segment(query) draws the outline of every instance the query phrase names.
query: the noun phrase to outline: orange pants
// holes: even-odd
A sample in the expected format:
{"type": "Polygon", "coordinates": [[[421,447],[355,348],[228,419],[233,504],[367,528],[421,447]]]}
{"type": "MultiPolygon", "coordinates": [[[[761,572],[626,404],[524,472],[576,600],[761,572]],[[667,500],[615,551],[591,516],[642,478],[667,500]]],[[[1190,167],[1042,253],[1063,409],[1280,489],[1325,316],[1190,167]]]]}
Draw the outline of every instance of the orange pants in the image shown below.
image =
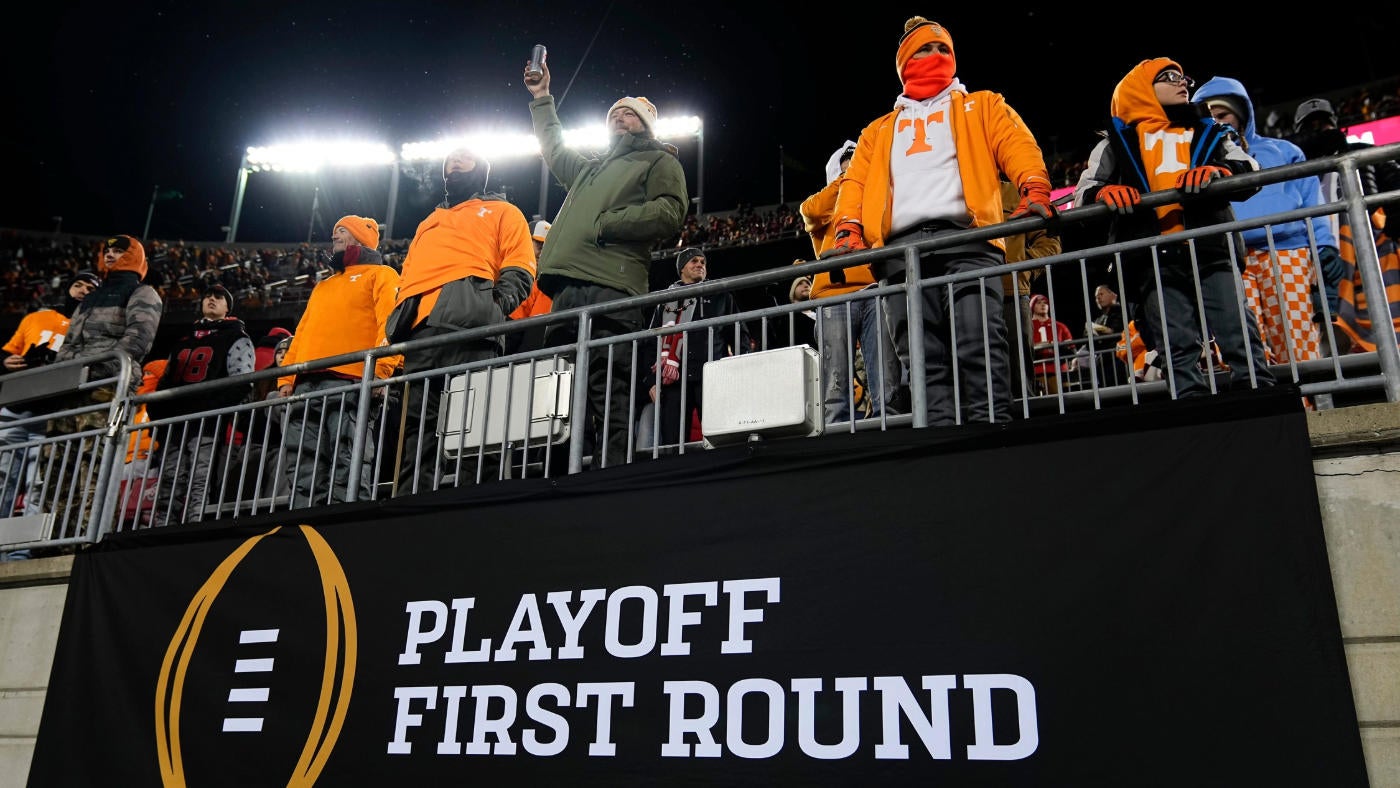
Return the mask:
{"type": "Polygon", "coordinates": [[[1314,271],[1307,249],[1277,250],[1277,271],[1267,250],[1252,250],[1248,253],[1243,279],[1248,304],[1256,317],[1270,363],[1280,364],[1322,358],[1319,327],[1312,320],[1313,311],[1310,288],[1315,278],[1314,271]]]}

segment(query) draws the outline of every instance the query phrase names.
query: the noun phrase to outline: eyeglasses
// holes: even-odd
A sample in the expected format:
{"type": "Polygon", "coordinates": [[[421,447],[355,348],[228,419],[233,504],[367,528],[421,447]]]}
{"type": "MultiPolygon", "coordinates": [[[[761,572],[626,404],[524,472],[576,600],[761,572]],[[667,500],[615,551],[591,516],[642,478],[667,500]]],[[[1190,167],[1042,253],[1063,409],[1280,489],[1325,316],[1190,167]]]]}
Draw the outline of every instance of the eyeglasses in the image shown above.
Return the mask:
{"type": "Polygon", "coordinates": [[[1154,80],[1154,84],[1164,82],[1170,84],[1184,83],[1188,90],[1194,88],[1195,84],[1194,80],[1178,71],[1171,70],[1161,72],[1154,80]]]}

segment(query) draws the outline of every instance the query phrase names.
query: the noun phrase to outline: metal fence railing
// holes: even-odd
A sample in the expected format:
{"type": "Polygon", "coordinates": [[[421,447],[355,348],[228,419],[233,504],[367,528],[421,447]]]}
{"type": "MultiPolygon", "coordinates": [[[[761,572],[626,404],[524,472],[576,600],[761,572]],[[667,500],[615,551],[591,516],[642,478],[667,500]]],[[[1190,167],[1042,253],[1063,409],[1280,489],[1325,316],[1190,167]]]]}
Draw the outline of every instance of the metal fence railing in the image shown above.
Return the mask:
{"type": "MultiPolygon", "coordinates": [[[[887,247],[691,285],[684,293],[690,298],[790,282],[796,276],[900,258],[908,272],[906,280],[814,302],[797,302],[612,335],[596,334],[595,322],[616,309],[640,309],[647,314],[677,294],[663,291],[425,340],[381,347],[168,391],[127,397],[128,374],[87,382],[77,361],[0,377],[0,403],[6,407],[0,444],[0,550],[61,549],[95,541],[105,533],[415,494],[448,487],[527,477],[550,477],[702,450],[708,443],[694,428],[687,406],[703,388],[662,389],[662,407],[653,406],[646,377],[668,340],[679,333],[706,352],[681,355],[681,380],[719,348],[762,352],[816,306],[865,305],[884,323],[902,298],[913,326],[923,325],[924,291],[940,291],[943,305],[968,292],[985,304],[1002,303],[1001,275],[1026,270],[1038,272],[1051,299],[1051,314],[1092,314],[1090,296],[1110,260],[1125,326],[1134,319],[1121,270],[1124,255],[1144,251],[1157,260],[1163,238],[1098,245],[995,268],[929,277],[922,272],[920,253],[1026,232],[1045,221],[1030,217],[994,226],[940,234],[916,245],[887,247]],[[220,409],[150,420],[151,405],[198,401],[227,386],[243,387],[290,373],[303,378],[350,362],[365,362],[360,380],[325,379],[309,389],[220,409]],[[374,380],[373,360],[435,346],[519,334],[528,339],[507,356],[374,380]],[[541,330],[564,333],[567,342],[541,341],[541,330]],[[82,398],[101,391],[116,393],[103,401],[82,398]]],[[[987,358],[1003,352],[1014,370],[1008,403],[1013,418],[1022,420],[1178,397],[1169,364],[1160,377],[1132,374],[1138,360],[1125,336],[1036,345],[1019,308],[1006,302],[1004,345],[984,329],[961,337],[956,327],[941,338],[953,352],[974,343],[987,358]]],[[[1212,195],[1332,171],[1342,174],[1343,201],[1314,208],[1183,232],[1169,239],[1193,251],[1197,240],[1298,218],[1333,215],[1353,232],[1358,278],[1367,293],[1385,293],[1370,214],[1400,193],[1362,194],[1357,167],[1400,158],[1399,144],[1224,179],[1210,186],[1212,195]]],[[[1375,350],[1272,365],[1272,374],[1324,408],[1328,396],[1344,392],[1378,401],[1400,401],[1400,348],[1383,340],[1375,350]]],[[[857,418],[821,423],[824,432],[928,427],[929,389],[923,361],[933,349],[918,330],[909,332],[901,371],[870,392],[855,384],[837,392],[857,418]],[[859,418],[863,402],[888,403],[878,416],[859,418]]],[[[968,373],[988,365],[958,363],[951,371],[958,423],[988,409],[966,399],[968,373]]],[[[1109,217],[1106,207],[1088,206],[1065,211],[1055,222],[1094,230],[1109,217]]],[[[817,357],[845,359],[850,377],[860,382],[859,367],[882,361],[860,353],[847,322],[844,353],[817,357]]],[[[1369,321],[1387,337],[1393,316],[1384,297],[1367,302],[1369,321]]],[[[1202,368],[1213,392],[1226,388],[1226,372],[1205,353],[1202,368]]],[[[790,381],[758,380],[750,395],[756,403],[790,381]]],[[[1184,197],[1170,191],[1143,195],[1141,210],[1184,197]]],[[[1330,348],[1342,345],[1326,306],[1321,324],[1330,348]]],[[[1240,321],[1254,319],[1240,306],[1240,321]]],[[[1158,340],[1167,352],[1173,337],[1158,340]]]]}

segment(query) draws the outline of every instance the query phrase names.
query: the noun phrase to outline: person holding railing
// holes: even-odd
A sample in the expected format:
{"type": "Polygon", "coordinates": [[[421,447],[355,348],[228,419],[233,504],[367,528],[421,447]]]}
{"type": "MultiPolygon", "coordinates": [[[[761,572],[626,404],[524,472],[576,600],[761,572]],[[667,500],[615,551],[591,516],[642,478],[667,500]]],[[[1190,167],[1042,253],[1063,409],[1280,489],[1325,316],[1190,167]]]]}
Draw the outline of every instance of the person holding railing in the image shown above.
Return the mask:
{"type": "MultiPolygon", "coordinates": [[[[869,124],[861,133],[853,159],[840,188],[835,210],[836,236],[830,255],[884,246],[914,244],[966,229],[999,223],[1004,220],[1000,183],[1003,172],[1022,198],[1010,218],[1054,216],[1049,177],[1042,150],[1018,114],[1000,94],[987,90],[969,92],[958,78],[952,38],[943,26],[917,15],[906,21],[895,58],[902,89],[894,110],[869,124]]],[[[950,310],[948,286],[922,288],[923,325],[910,326],[905,293],[888,298],[888,319],[900,359],[912,376],[910,333],[923,334],[928,425],[939,426],[968,422],[1003,422],[1011,420],[1010,364],[1000,276],[987,276],[953,284],[950,310]]],[[[921,253],[922,277],[989,271],[1004,262],[1004,242],[1000,238],[957,245],[921,253]]],[[[906,273],[902,255],[872,261],[873,272],[883,285],[905,282],[906,273]]]]}
{"type": "MultiPolygon", "coordinates": [[[[832,306],[821,306],[817,329],[820,333],[821,369],[825,423],[832,424],[851,421],[855,410],[857,353],[864,360],[870,416],[878,418],[893,399],[900,384],[900,364],[876,298],[868,298],[832,306]]],[[[827,185],[804,200],[799,209],[804,229],[812,240],[814,252],[819,257],[833,246],[835,231],[834,213],[842,179],[855,152],[856,142],[848,140],[832,154],[826,165],[827,185]]],[[[812,278],[809,294],[814,301],[874,288],[876,284],[870,264],[816,273],[812,278]]]]}
{"type": "MultiPolygon", "coordinates": [[[[1247,199],[1252,192],[1233,192],[1227,197],[1202,194],[1212,181],[1238,173],[1257,171],[1258,165],[1234,139],[1233,131],[1189,101],[1190,80],[1174,59],[1153,57],[1136,64],[1115,87],[1110,105],[1111,123],[1106,138],[1096,146],[1075,191],[1075,205],[1107,204],[1111,212],[1107,242],[1162,236],[1234,220],[1229,202],[1247,199]],[[1139,208],[1142,191],[1183,190],[1188,199],[1147,210],[1139,208]]],[[[1212,333],[1230,370],[1229,386],[1273,386],[1274,379],[1266,364],[1258,326],[1244,301],[1230,250],[1232,235],[1223,233],[1123,254],[1124,286],[1133,287],[1156,348],[1169,358],[1171,392],[1177,397],[1204,396],[1213,390],[1200,365],[1202,351],[1212,333]],[[1197,308],[1197,286],[1201,295],[1201,307],[1210,334],[1203,334],[1197,308]]]]}

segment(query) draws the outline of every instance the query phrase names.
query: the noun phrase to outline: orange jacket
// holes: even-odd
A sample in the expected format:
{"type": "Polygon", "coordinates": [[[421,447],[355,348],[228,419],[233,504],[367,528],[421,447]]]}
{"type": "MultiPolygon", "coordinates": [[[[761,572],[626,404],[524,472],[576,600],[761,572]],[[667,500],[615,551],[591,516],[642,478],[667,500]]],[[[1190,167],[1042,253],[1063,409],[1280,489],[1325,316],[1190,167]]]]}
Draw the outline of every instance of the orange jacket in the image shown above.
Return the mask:
{"type": "Polygon", "coordinates": [[[510,319],[521,319],[551,312],[552,299],[541,291],[537,280],[532,286],[531,294],[509,315],[510,319]]]}
{"type": "MultiPolygon", "coordinates": [[[[126,463],[148,458],[151,451],[158,447],[158,443],[153,442],[150,430],[140,430],[129,434],[126,463]]],[[[143,367],[143,378],[136,391],[138,395],[151,393],[155,391],[168,363],[168,359],[158,359],[146,363],[143,367]]],[[[150,421],[145,403],[142,403],[133,415],[133,424],[142,424],[150,421]]]]}
{"type": "MultiPolygon", "coordinates": [[[[821,190],[806,199],[799,208],[804,224],[804,228],[811,238],[817,257],[831,248],[834,242],[836,222],[832,221],[839,191],[844,178],[838,177],[821,190]]],[[[814,275],[809,298],[815,299],[827,296],[835,296],[863,289],[875,282],[870,266],[866,265],[844,268],[846,283],[832,283],[830,272],[822,272],[814,275]]]]}
{"type": "Polygon", "coordinates": [[[69,318],[54,309],[42,309],[24,316],[9,341],[3,346],[3,350],[10,354],[23,356],[34,345],[44,346],[56,352],[61,346],[70,322],[69,318]]]}
{"type": "MultiPolygon", "coordinates": [[[[1049,188],[1050,181],[1042,152],[1028,128],[1000,94],[989,91],[965,92],[954,90],[951,95],[951,132],[957,152],[961,181],[974,228],[1003,221],[1000,191],[1000,172],[1019,188],[1036,179],[1049,188]]],[[[860,134],[857,147],[841,186],[835,210],[836,222],[855,221],[862,224],[866,244],[873,248],[884,246],[889,232],[892,203],[890,163],[894,124],[901,113],[898,108],[870,123],[860,134]]],[[[1005,249],[1001,238],[989,242],[1005,249]]]]}
{"type": "MultiPolygon", "coordinates": [[[[362,248],[361,259],[372,261],[347,267],[315,285],[283,360],[283,366],[376,347],[385,344],[384,325],[394,306],[400,280],[398,272],[382,262],[378,252],[362,248]]],[[[375,377],[381,379],[389,377],[400,362],[399,355],[377,358],[375,377]]],[[[358,380],[362,373],[362,363],[348,363],[327,370],[358,380]]],[[[279,386],[295,384],[296,375],[278,377],[279,386]]]]}
{"type": "Polygon", "coordinates": [[[426,294],[420,303],[416,322],[426,318],[437,300],[438,291],[446,283],[473,276],[496,282],[502,268],[517,267],[527,270],[533,280],[536,273],[536,262],[529,224],[521,211],[506,200],[473,198],[451,207],[437,207],[419,224],[404,260],[402,277],[397,297],[398,303],[418,294],[426,294]]]}

